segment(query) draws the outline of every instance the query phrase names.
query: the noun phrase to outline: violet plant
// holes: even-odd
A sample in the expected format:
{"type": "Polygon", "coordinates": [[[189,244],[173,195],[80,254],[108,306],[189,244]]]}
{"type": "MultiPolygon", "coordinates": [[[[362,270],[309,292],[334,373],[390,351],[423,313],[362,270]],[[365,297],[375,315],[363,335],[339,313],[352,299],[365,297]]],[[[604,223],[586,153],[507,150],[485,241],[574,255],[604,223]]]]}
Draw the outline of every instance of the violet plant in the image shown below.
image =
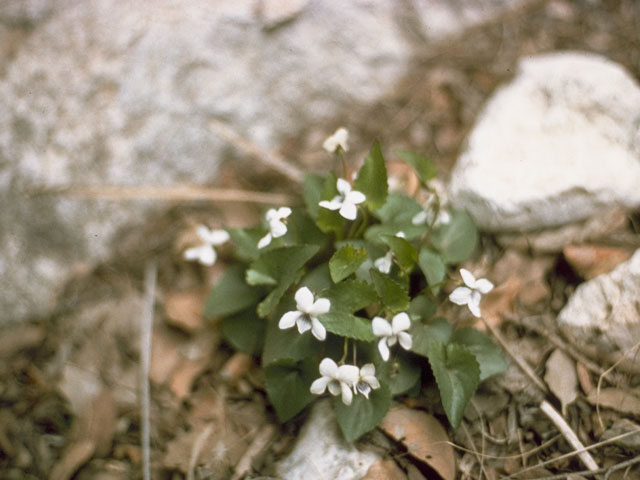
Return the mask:
{"type": "MultiPolygon", "coordinates": [[[[419,396],[424,380],[435,378],[446,414],[453,428],[460,425],[465,407],[481,381],[506,369],[506,363],[500,351],[484,333],[471,328],[456,329],[444,318],[435,316],[439,301],[449,301],[440,290],[454,266],[473,255],[479,237],[472,218],[464,211],[444,210],[437,196],[426,208],[404,193],[389,192],[386,165],[380,146],[376,142],[352,182],[331,172],[325,176],[310,174],[304,180],[304,205],[267,210],[264,226],[247,229],[227,229],[236,259],[210,293],[204,316],[221,318],[224,338],[235,349],[260,357],[265,373],[266,393],[279,419],[286,423],[322,395],[332,394],[338,422],[346,439],[351,442],[379,424],[396,396],[419,396]]],[[[494,286],[485,279],[476,280],[470,272],[461,270],[465,285],[455,289],[449,300],[468,307],[478,317],[480,297],[494,286]]],[[[425,156],[400,151],[399,156],[414,168],[423,188],[429,189],[437,170],[425,156]]],[[[348,149],[346,129],[339,129],[323,146],[332,153],[342,157],[348,149]]],[[[202,252],[190,252],[188,258],[211,257],[209,249],[223,238],[206,238],[202,252]]]]}

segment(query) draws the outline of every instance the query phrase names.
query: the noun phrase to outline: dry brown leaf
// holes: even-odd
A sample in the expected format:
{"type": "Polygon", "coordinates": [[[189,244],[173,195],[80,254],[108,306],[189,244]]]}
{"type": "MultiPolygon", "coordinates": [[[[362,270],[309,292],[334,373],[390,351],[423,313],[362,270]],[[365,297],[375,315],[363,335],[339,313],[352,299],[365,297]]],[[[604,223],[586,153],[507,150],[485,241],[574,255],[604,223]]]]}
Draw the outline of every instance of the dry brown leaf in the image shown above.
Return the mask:
{"type": "Polygon", "coordinates": [[[615,388],[606,388],[599,391],[599,392],[595,389],[587,396],[587,400],[593,405],[598,405],[602,408],[610,408],[624,414],[630,414],[636,417],[640,417],[640,398],[637,397],[623,390],[615,388]]]}
{"type": "Polygon", "coordinates": [[[591,378],[591,376],[586,366],[581,362],[576,362],[576,372],[578,377],[579,383],[584,393],[588,395],[592,391],[594,387],[591,378]]]}
{"type": "Polygon", "coordinates": [[[181,362],[182,356],[180,353],[180,348],[184,343],[184,338],[177,332],[171,330],[165,326],[159,325],[154,327],[152,335],[152,343],[150,367],[149,376],[151,381],[158,385],[161,385],[168,381],[172,373],[181,362]]]}
{"type": "Polygon", "coordinates": [[[27,325],[13,327],[9,330],[5,329],[0,336],[0,359],[8,359],[16,353],[30,348],[34,348],[44,340],[46,334],[45,329],[39,326],[27,325]]]}
{"type": "Polygon", "coordinates": [[[206,293],[200,289],[196,290],[181,292],[171,292],[166,294],[164,304],[167,317],[167,323],[185,331],[191,333],[203,327],[204,323],[202,314],[206,296],[206,293]]]}
{"type": "Polygon", "coordinates": [[[101,457],[106,456],[110,451],[116,426],[117,414],[113,398],[109,390],[105,389],[96,397],[92,401],[75,423],[69,435],[70,443],[59,461],[52,470],[50,478],[57,480],[65,480],[71,478],[75,472],[95,455],[101,457]]]}
{"type": "MultiPolygon", "coordinates": [[[[512,311],[514,302],[522,287],[522,282],[518,275],[513,274],[508,280],[496,287],[486,295],[483,300],[481,308],[484,319],[490,324],[495,327],[499,326],[502,321],[502,314],[508,312],[512,311]]],[[[477,328],[484,329],[485,327],[483,321],[477,321],[477,328]]]]}
{"type": "Polygon", "coordinates": [[[554,259],[552,256],[542,256],[532,257],[512,249],[508,249],[495,264],[489,276],[498,285],[505,284],[515,273],[522,283],[518,296],[519,301],[526,306],[532,306],[550,295],[550,289],[546,277],[547,274],[553,265],[554,259]]]}
{"type": "Polygon", "coordinates": [[[240,352],[236,352],[227,360],[221,369],[219,374],[221,379],[230,384],[234,384],[240,378],[245,375],[252,365],[253,363],[253,357],[247,354],[240,352]]]}
{"type": "Polygon", "coordinates": [[[617,437],[624,434],[632,432],[639,432],[639,433],[626,437],[624,437],[614,442],[617,445],[632,451],[640,451],[640,425],[637,424],[627,419],[618,419],[602,435],[599,439],[602,441],[617,437]]]}
{"type": "Polygon", "coordinates": [[[550,390],[561,402],[563,416],[566,416],[566,407],[575,401],[578,395],[578,379],[574,362],[562,349],[555,349],[550,356],[546,364],[546,371],[544,379],[550,390]]]}
{"type": "Polygon", "coordinates": [[[407,476],[405,474],[392,459],[387,459],[383,460],[378,460],[372,464],[366,474],[361,480],[407,480],[407,476]]]}
{"type": "Polygon", "coordinates": [[[563,250],[563,255],[567,261],[579,275],[588,280],[597,276],[611,271],[631,257],[632,251],[624,248],[596,245],[568,245],[563,250]]]}
{"type": "Polygon", "coordinates": [[[421,411],[411,410],[401,405],[395,404],[389,411],[381,423],[380,428],[394,439],[403,443],[413,457],[425,463],[439,474],[445,480],[454,480],[456,469],[454,452],[445,430],[435,417],[421,411]]]}
{"type": "Polygon", "coordinates": [[[174,372],[170,381],[169,387],[176,397],[181,400],[188,396],[191,391],[193,383],[197,378],[206,368],[209,365],[210,359],[206,357],[202,357],[192,360],[188,359],[184,359],[174,372]]]}
{"type": "Polygon", "coordinates": [[[50,474],[50,480],[66,480],[71,478],[75,472],[93,456],[95,449],[95,443],[91,440],[81,440],[81,441],[73,443],[68,447],[60,460],[53,467],[50,474]]]}

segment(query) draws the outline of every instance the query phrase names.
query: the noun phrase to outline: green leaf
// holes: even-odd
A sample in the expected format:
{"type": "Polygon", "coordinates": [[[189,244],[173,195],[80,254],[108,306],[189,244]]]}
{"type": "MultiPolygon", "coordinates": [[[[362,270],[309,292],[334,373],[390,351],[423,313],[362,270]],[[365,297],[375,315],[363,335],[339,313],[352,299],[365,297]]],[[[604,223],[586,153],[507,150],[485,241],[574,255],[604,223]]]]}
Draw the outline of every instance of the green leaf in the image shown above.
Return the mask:
{"type": "Polygon", "coordinates": [[[311,384],[317,375],[317,365],[311,359],[305,359],[301,361],[283,360],[268,366],[265,370],[265,386],[269,399],[276,411],[279,421],[285,422],[293,417],[313,401],[315,397],[309,390],[311,384]]]}
{"type": "Polygon", "coordinates": [[[412,318],[413,321],[422,320],[428,320],[435,314],[437,310],[437,306],[435,302],[428,298],[423,295],[419,295],[412,299],[409,308],[409,314],[412,318]]]}
{"type": "Polygon", "coordinates": [[[308,174],[304,176],[303,185],[303,192],[305,204],[308,212],[314,220],[317,218],[319,208],[319,203],[322,199],[324,178],[315,174],[308,174]]]}
{"type": "Polygon", "coordinates": [[[340,336],[365,341],[373,341],[377,339],[373,333],[370,320],[359,317],[343,312],[330,312],[318,317],[321,322],[326,328],[330,332],[340,336]]]}
{"type": "Polygon", "coordinates": [[[348,406],[343,403],[340,396],[334,399],[334,406],[338,423],[345,439],[349,442],[353,442],[365,433],[373,429],[379,424],[386,414],[391,404],[392,395],[389,389],[385,384],[381,383],[381,388],[372,391],[369,395],[369,399],[360,394],[354,395],[352,404],[348,406]]]}
{"type": "Polygon", "coordinates": [[[422,210],[422,208],[414,199],[399,193],[389,193],[386,201],[384,205],[373,214],[385,224],[405,224],[410,225],[414,216],[422,210]]]}
{"type": "Polygon", "coordinates": [[[318,297],[327,298],[331,301],[331,310],[352,313],[367,307],[378,299],[378,295],[371,285],[363,281],[357,280],[347,280],[334,285],[318,293],[318,297]]]}
{"type": "Polygon", "coordinates": [[[346,278],[357,270],[360,266],[368,257],[367,249],[361,248],[357,248],[352,245],[345,245],[337,250],[331,258],[329,262],[330,273],[333,281],[337,283],[346,278]]]}
{"type": "Polygon", "coordinates": [[[354,189],[364,193],[366,197],[366,203],[371,210],[375,210],[383,206],[386,200],[388,191],[387,174],[384,158],[379,144],[376,140],[358,173],[357,177],[354,184],[354,189]]]}
{"type": "Polygon", "coordinates": [[[400,351],[391,360],[386,362],[382,361],[376,367],[376,374],[379,379],[384,379],[388,385],[393,396],[404,394],[412,388],[419,380],[421,376],[421,369],[419,365],[416,361],[400,351]]]}
{"type": "Polygon", "coordinates": [[[449,223],[441,225],[435,229],[431,238],[432,244],[442,255],[444,262],[449,264],[458,263],[470,257],[475,250],[478,239],[478,234],[476,226],[471,216],[466,211],[454,211],[451,215],[451,219],[449,223]]]}
{"type": "Polygon", "coordinates": [[[222,321],[221,327],[222,333],[226,341],[236,350],[252,355],[257,355],[261,352],[263,345],[266,327],[266,323],[264,319],[259,318],[254,310],[245,310],[245,311],[230,317],[226,317],[222,321]]]}
{"type": "MultiPolygon", "coordinates": [[[[300,360],[304,358],[319,355],[322,351],[324,345],[315,339],[309,331],[304,334],[300,334],[295,326],[285,330],[278,329],[278,324],[282,315],[275,315],[275,318],[267,320],[267,328],[264,347],[262,355],[262,365],[267,366],[279,360],[284,359],[300,360]]],[[[284,313],[287,309],[278,309],[278,313],[284,313]]],[[[295,309],[295,304],[290,304],[291,310],[295,309]]]]}
{"type": "Polygon", "coordinates": [[[245,274],[245,266],[238,264],[229,267],[223,276],[212,290],[208,298],[204,311],[205,318],[216,317],[221,317],[242,311],[254,304],[266,293],[263,287],[255,287],[247,285],[244,280],[245,274]]]}
{"type": "MultiPolygon", "coordinates": [[[[333,285],[333,283],[330,277],[329,268],[328,263],[322,263],[315,268],[303,277],[300,284],[307,287],[313,292],[319,292],[333,285]]],[[[323,295],[319,295],[320,298],[323,295]]]]}
{"type": "Polygon", "coordinates": [[[391,278],[375,269],[371,269],[370,271],[374,286],[384,306],[393,313],[407,310],[409,306],[409,297],[407,289],[391,278]]]}
{"type": "Polygon", "coordinates": [[[235,250],[235,256],[244,261],[249,262],[257,259],[261,252],[257,247],[258,241],[266,234],[262,228],[253,228],[251,229],[229,229],[227,230],[230,235],[231,240],[235,250]]]}
{"type": "Polygon", "coordinates": [[[418,255],[417,251],[413,245],[405,239],[396,236],[384,235],[381,238],[390,248],[399,267],[406,272],[410,272],[418,261],[418,255]]]}
{"type": "Polygon", "coordinates": [[[500,348],[492,342],[490,338],[484,333],[470,327],[466,327],[455,331],[449,342],[463,345],[474,355],[480,366],[480,382],[494,375],[505,372],[508,367],[508,364],[505,359],[500,348]]]}
{"type": "Polygon", "coordinates": [[[246,275],[248,283],[258,281],[262,283],[273,280],[277,283],[277,287],[258,305],[258,314],[262,317],[269,315],[277,305],[285,291],[298,279],[298,273],[305,263],[313,257],[320,248],[315,245],[299,245],[301,246],[281,247],[266,251],[255,261],[250,265],[246,275]]]}
{"type": "Polygon", "coordinates": [[[440,289],[440,283],[444,280],[446,272],[446,266],[441,256],[436,252],[424,246],[420,251],[418,263],[419,263],[420,268],[425,276],[433,294],[437,294],[440,289]]]}
{"type": "MultiPolygon", "coordinates": [[[[318,207],[317,212],[316,224],[320,230],[326,233],[335,233],[337,236],[341,233],[346,221],[340,215],[338,211],[333,211],[323,207],[318,207]]],[[[324,182],[321,200],[325,200],[329,201],[339,194],[337,187],[337,178],[335,174],[330,172],[324,182]]]]}
{"type": "Polygon", "coordinates": [[[425,184],[430,180],[437,176],[437,168],[433,162],[425,156],[408,150],[401,150],[396,152],[397,156],[413,167],[422,183],[425,184]]]}
{"type": "Polygon", "coordinates": [[[444,345],[440,342],[431,342],[428,349],[428,358],[439,389],[444,409],[451,425],[456,428],[460,425],[465,408],[479,384],[480,374],[480,369],[475,357],[471,352],[461,345],[455,344],[444,345]]]}
{"type": "Polygon", "coordinates": [[[291,214],[287,219],[287,223],[288,231],[285,237],[286,243],[290,243],[312,245],[318,245],[322,247],[327,244],[328,240],[327,235],[320,231],[313,220],[299,209],[293,209],[291,214]]]}
{"type": "Polygon", "coordinates": [[[448,344],[452,334],[453,328],[445,318],[437,318],[427,324],[421,323],[414,323],[410,331],[412,338],[412,351],[424,357],[428,357],[430,344],[436,342],[444,344],[448,344]]]}

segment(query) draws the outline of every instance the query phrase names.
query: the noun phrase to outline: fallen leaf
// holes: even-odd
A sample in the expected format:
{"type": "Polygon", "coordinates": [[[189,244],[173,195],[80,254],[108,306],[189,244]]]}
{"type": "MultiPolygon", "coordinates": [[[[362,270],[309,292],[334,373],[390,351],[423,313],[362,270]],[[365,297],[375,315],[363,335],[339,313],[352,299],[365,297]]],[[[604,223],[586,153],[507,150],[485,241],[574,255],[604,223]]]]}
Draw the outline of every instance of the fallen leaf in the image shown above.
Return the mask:
{"type": "Polygon", "coordinates": [[[395,404],[389,411],[380,424],[380,428],[392,438],[403,443],[413,457],[425,463],[434,470],[445,480],[454,480],[456,469],[454,452],[445,430],[435,417],[421,411],[411,410],[403,406],[395,404]]]}
{"type": "Polygon", "coordinates": [[[206,296],[206,293],[200,289],[184,292],[171,292],[166,294],[164,302],[165,311],[167,316],[167,323],[185,331],[191,333],[202,328],[204,324],[202,314],[206,296]]]}
{"type": "Polygon", "coordinates": [[[578,377],[579,383],[584,393],[588,395],[593,389],[593,385],[590,374],[588,370],[585,365],[581,362],[576,362],[576,372],[578,377]]]}
{"type": "Polygon", "coordinates": [[[623,248],[597,245],[569,245],[563,248],[563,255],[567,261],[579,275],[588,280],[601,274],[610,272],[616,267],[627,260],[631,257],[632,251],[623,248]]]}
{"type": "Polygon", "coordinates": [[[45,329],[39,326],[29,325],[15,326],[9,329],[4,329],[0,337],[0,359],[8,359],[16,353],[38,346],[45,338],[46,333],[45,329]]]}
{"type": "Polygon", "coordinates": [[[91,458],[95,450],[95,443],[90,440],[84,440],[72,444],[68,447],[60,460],[53,467],[49,476],[50,480],[66,480],[71,478],[75,472],[91,458]]]}
{"type": "Polygon", "coordinates": [[[372,464],[366,474],[361,480],[406,480],[407,477],[394,461],[390,459],[378,460],[372,464]]]}
{"type": "Polygon", "coordinates": [[[518,300],[525,306],[532,306],[550,295],[550,289],[546,277],[553,265],[554,261],[554,257],[549,255],[532,257],[516,250],[512,249],[508,249],[495,264],[491,272],[490,277],[498,286],[510,280],[510,278],[516,274],[522,283],[520,290],[517,293],[518,300]]]}
{"type": "Polygon", "coordinates": [[[602,408],[610,408],[624,414],[630,414],[637,417],[640,417],[640,398],[637,397],[623,390],[615,388],[607,388],[599,390],[595,389],[587,396],[587,401],[593,405],[598,405],[602,408]]]}
{"type": "Polygon", "coordinates": [[[640,451],[640,425],[637,424],[627,419],[621,419],[614,422],[612,426],[604,432],[600,438],[601,441],[607,440],[631,432],[639,432],[637,433],[620,439],[614,442],[614,444],[632,451],[640,451]]]}
{"type": "Polygon", "coordinates": [[[502,245],[526,251],[533,251],[537,253],[553,253],[560,252],[567,245],[573,243],[579,243],[601,239],[615,231],[623,229],[627,226],[628,213],[623,208],[616,208],[591,217],[583,222],[570,224],[557,228],[551,228],[539,232],[519,233],[510,233],[498,235],[497,240],[502,245]]]}
{"type": "MultiPolygon", "coordinates": [[[[517,274],[512,274],[507,281],[497,286],[487,294],[483,300],[481,308],[484,319],[491,325],[495,327],[499,326],[502,321],[502,314],[513,310],[513,305],[522,287],[522,282],[517,274]]],[[[484,329],[485,327],[482,321],[477,321],[477,328],[484,329]]]]}
{"type": "Polygon", "coordinates": [[[180,353],[180,348],[184,343],[184,334],[180,335],[179,332],[174,331],[163,325],[155,325],[152,334],[152,342],[151,357],[149,375],[150,380],[157,385],[162,385],[168,381],[174,371],[181,362],[182,356],[180,353]]]}
{"type": "Polygon", "coordinates": [[[76,421],[69,435],[70,442],[59,461],[54,466],[49,477],[54,480],[65,480],[71,478],[75,472],[94,456],[106,456],[110,451],[116,426],[117,414],[113,398],[109,390],[103,390],[98,396],[94,398],[83,413],[76,421]]]}
{"type": "Polygon", "coordinates": [[[253,363],[253,357],[241,352],[236,352],[228,359],[222,367],[219,374],[221,379],[230,384],[237,383],[238,379],[245,375],[253,363]]]}
{"type": "Polygon", "coordinates": [[[210,360],[204,357],[192,360],[185,358],[173,373],[169,386],[169,387],[178,399],[182,400],[190,394],[193,383],[197,378],[206,368],[209,364],[210,360]]]}
{"type": "Polygon", "coordinates": [[[575,401],[578,395],[578,379],[574,362],[562,349],[555,349],[550,356],[546,364],[546,371],[544,379],[550,390],[561,402],[563,416],[566,416],[566,407],[575,401]]]}

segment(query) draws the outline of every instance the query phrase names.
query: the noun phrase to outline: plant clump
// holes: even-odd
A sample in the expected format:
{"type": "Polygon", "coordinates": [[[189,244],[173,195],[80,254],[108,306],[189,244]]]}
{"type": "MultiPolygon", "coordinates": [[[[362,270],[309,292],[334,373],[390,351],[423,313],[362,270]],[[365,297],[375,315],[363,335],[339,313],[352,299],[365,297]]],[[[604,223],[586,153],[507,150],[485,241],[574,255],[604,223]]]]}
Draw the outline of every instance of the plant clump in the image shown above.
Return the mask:
{"type": "MultiPolygon", "coordinates": [[[[325,177],[310,173],[304,180],[304,205],[267,210],[264,225],[246,229],[227,229],[235,261],[210,293],[204,315],[222,318],[222,332],[227,342],[237,350],[260,357],[264,369],[267,395],[282,423],[289,420],[326,392],[333,396],[338,422],[346,440],[353,441],[380,423],[395,397],[420,395],[422,382],[432,374],[439,389],[444,410],[453,428],[459,426],[466,405],[482,380],[507,368],[501,353],[485,334],[471,328],[455,329],[445,318],[435,316],[439,302],[448,301],[440,291],[451,269],[473,254],[479,237],[473,220],[466,212],[445,209],[432,183],[437,172],[429,158],[408,151],[398,155],[414,169],[422,187],[432,192],[426,207],[404,193],[389,192],[386,163],[380,146],[376,141],[352,182],[331,172],[325,177]]],[[[480,295],[489,291],[494,285],[462,269],[464,284],[452,292],[450,300],[460,305],[467,305],[475,316],[480,316],[480,295]]],[[[340,129],[325,142],[324,148],[343,161],[348,148],[346,130],[340,129]]],[[[210,259],[213,240],[208,234],[202,251],[189,253],[188,257],[210,259]]]]}

